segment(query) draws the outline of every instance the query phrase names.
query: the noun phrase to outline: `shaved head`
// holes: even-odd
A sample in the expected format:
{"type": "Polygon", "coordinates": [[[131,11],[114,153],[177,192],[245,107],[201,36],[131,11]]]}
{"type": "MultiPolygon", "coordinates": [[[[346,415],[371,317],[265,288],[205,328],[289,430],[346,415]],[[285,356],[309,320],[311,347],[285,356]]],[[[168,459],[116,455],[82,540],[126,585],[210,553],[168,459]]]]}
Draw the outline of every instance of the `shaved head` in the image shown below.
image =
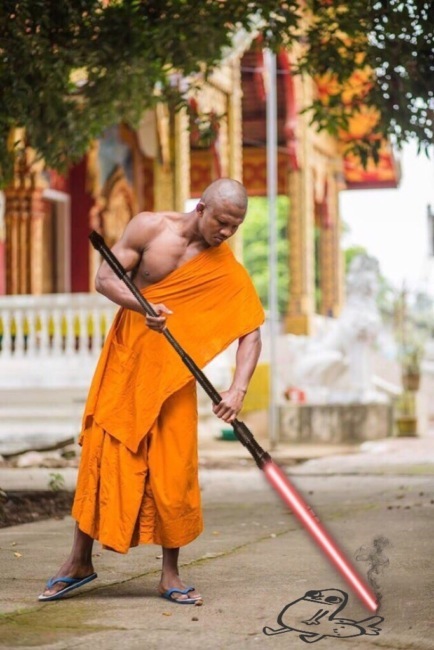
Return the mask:
{"type": "Polygon", "coordinates": [[[234,179],[226,178],[221,178],[210,184],[205,190],[201,199],[205,205],[219,206],[223,203],[229,203],[246,212],[247,208],[248,199],[246,190],[242,184],[234,179]]]}

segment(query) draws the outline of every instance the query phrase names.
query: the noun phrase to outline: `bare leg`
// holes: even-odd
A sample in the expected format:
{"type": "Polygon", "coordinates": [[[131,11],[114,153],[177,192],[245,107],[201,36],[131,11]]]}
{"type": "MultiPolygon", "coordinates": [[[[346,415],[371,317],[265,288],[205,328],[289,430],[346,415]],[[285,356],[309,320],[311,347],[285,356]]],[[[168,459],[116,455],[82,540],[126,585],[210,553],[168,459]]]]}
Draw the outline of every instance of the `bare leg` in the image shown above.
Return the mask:
{"type": "MultiPolygon", "coordinates": [[[[60,577],[83,578],[93,573],[92,554],[93,542],[95,541],[85,533],[80,530],[76,524],[74,535],[73,543],[70,554],[66,561],[63,563],[58,571],[53,577],[56,578],[60,577]]],[[[58,582],[50,589],[45,589],[42,595],[47,596],[55,594],[66,586],[66,583],[58,582]]]]}
{"type": "MultiPolygon", "coordinates": [[[[163,593],[169,589],[176,588],[185,589],[186,585],[181,580],[179,576],[178,566],[179,548],[163,548],[162,549],[163,554],[162,567],[162,572],[159,587],[159,592],[163,593]]],[[[173,599],[182,599],[193,598],[200,602],[201,602],[201,595],[195,590],[185,595],[174,593],[172,596],[173,599]]]]}

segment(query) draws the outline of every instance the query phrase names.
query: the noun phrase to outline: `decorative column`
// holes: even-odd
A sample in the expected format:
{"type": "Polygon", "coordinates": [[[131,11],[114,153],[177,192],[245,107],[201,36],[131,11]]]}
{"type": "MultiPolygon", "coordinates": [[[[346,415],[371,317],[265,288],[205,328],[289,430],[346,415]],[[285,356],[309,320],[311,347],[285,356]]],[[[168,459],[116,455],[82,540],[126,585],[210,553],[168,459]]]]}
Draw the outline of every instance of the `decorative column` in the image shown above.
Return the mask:
{"type": "Polygon", "coordinates": [[[231,90],[228,95],[227,104],[228,142],[228,176],[238,181],[242,182],[242,101],[241,82],[240,61],[234,62],[230,69],[231,73],[231,90]]]}
{"type": "MultiPolygon", "coordinates": [[[[15,176],[11,184],[5,191],[6,203],[5,214],[6,236],[6,294],[42,294],[43,280],[43,254],[42,237],[44,213],[44,201],[42,197],[43,188],[45,184],[41,175],[42,162],[35,163],[35,154],[31,149],[23,146],[17,153],[15,176]]],[[[16,141],[24,142],[24,133],[21,131],[15,135],[16,141]]]]}
{"type": "MultiPolygon", "coordinates": [[[[315,265],[314,242],[314,190],[312,165],[313,155],[312,135],[308,123],[306,115],[300,115],[296,127],[296,137],[299,144],[299,170],[289,172],[288,183],[290,202],[290,210],[288,227],[290,283],[287,315],[285,321],[286,332],[305,336],[311,332],[312,318],[315,312],[315,265]]],[[[299,108],[310,103],[312,94],[311,80],[295,78],[296,95],[299,99],[299,108]]]]}
{"type": "Polygon", "coordinates": [[[15,188],[10,188],[5,190],[6,203],[5,220],[6,238],[5,236],[6,280],[6,294],[19,294],[19,271],[18,256],[19,252],[18,229],[18,220],[20,212],[20,202],[15,188]]]}
{"type": "Polygon", "coordinates": [[[6,291],[6,266],[5,253],[6,243],[5,208],[6,198],[4,192],[0,191],[0,295],[3,295],[6,291]]]}
{"type": "Polygon", "coordinates": [[[343,256],[340,246],[340,222],[338,210],[338,202],[336,182],[330,174],[327,180],[327,190],[324,200],[323,209],[325,213],[322,218],[319,247],[320,246],[319,254],[321,293],[321,314],[328,316],[335,317],[339,315],[342,306],[343,290],[343,256]]]}
{"type": "Polygon", "coordinates": [[[309,168],[289,173],[288,182],[289,186],[290,206],[288,233],[290,256],[289,262],[290,276],[290,292],[285,323],[287,332],[300,335],[308,335],[311,331],[312,317],[315,313],[314,246],[314,208],[312,184],[312,172],[309,168]]]}
{"type": "Polygon", "coordinates": [[[186,108],[175,113],[173,120],[174,143],[173,152],[173,187],[174,185],[173,200],[174,210],[181,212],[185,212],[185,205],[187,200],[190,196],[190,141],[189,120],[186,108]]]}
{"type": "Polygon", "coordinates": [[[189,198],[190,180],[190,150],[188,120],[188,116],[185,109],[175,112],[166,105],[161,104],[157,106],[157,125],[160,143],[160,160],[155,160],[154,171],[154,211],[174,210],[183,212],[185,208],[185,202],[189,198]]]}
{"type": "Polygon", "coordinates": [[[29,244],[29,267],[30,283],[29,290],[25,293],[40,294],[43,292],[43,257],[45,253],[43,246],[43,227],[46,207],[42,196],[43,188],[34,188],[31,194],[29,204],[29,244]]]}
{"type": "Polygon", "coordinates": [[[171,122],[168,104],[158,103],[156,107],[157,129],[159,138],[160,152],[159,157],[155,159],[154,166],[154,211],[174,210],[174,204],[171,161],[172,148],[171,145],[171,122]]]}
{"type": "MultiPolygon", "coordinates": [[[[242,98],[241,81],[240,60],[238,60],[231,65],[231,80],[232,88],[228,95],[227,106],[228,156],[228,175],[229,177],[242,182],[243,153],[242,142],[242,98]]],[[[237,258],[241,260],[243,247],[242,236],[242,227],[229,241],[233,251],[237,258]]]]}

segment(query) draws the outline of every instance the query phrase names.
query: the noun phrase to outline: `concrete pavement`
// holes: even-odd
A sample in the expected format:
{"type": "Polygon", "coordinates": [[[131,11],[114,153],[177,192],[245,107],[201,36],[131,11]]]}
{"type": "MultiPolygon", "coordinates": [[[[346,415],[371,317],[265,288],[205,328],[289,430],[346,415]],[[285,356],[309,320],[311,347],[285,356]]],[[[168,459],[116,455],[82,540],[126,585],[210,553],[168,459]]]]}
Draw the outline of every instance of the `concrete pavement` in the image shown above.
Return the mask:
{"type": "MultiPolygon", "coordinates": [[[[307,449],[279,448],[271,453],[362,576],[366,578],[374,539],[383,536],[390,542],[379,559],[390,563],[376,575],[382,597],[379,614],[385,621],[368,620],[358,628],[354,624],[372,616],[312,541],[238,443],[217,443],[201,450],[201,481],[206,529],[202,536],[182,552],[182,578],[197,587],[205,597],[203,607],[182,606],[167,602],[156,595],[160,566],[159,547],[139,547],[124,557],[94,546],[94,564],[100,578],[62,601],[41,604],[36,598],[69,549],[73,527],[71,518],[34,523],[0,530],[0,570],[1,574],[0,613],[0,648],[94,649],[154,649],[171,646],[182,649],[271,648],[301,648],[314,641],[321,650],[376,648],[399,650],[426,650],[434,648],[434,619],[432,603],[434,572],[432,558],[434,554],[434,438],[394,439],[365,444],[358,453],[332,454],[318,448],[310,451],[315,458],[299,464],[300,458],[309,457],[307,449]],[[348,594],[348,603],[342,611],[300,600],[306,591],[340,590],[348,594]],[[348,634],[350,629],[359,636],[336,638],[337,617],[348,619],[338,625],[348,634]],[[268,636],[263,633],[264,626],[281,633],[268,636]],[[380,627],[379,634],[360,634],[360,630],[374,633],[380,627]],[[303,625],[297,617],[302,604],[302,615],[303,625]],[[305,630],[290,632],[291,625],[305,630]],[[366,558],[356,562],[355,555],[366,558]]],[[[54,470],[30,470],[18,477],[15,470],[0,469],[0,485],[6,490],[23,482],[46,489],[46,475],[54,470]]],[[[69,485],[75,481],[75,469],[65,470],[69,485]]]]}

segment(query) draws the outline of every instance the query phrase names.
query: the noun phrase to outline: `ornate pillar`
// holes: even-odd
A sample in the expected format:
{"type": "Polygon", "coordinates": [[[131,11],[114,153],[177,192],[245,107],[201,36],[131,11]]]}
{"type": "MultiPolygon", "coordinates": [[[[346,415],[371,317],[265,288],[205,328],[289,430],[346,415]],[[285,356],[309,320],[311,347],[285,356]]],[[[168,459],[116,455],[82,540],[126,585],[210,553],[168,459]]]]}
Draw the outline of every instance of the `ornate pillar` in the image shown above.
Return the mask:
{"type": "Polygon", "coordinates": [[[185,109],[175,112],[162,104],[157,107],[157,122],[159,134],[161,159],[155,161],[154,172],[154,207],[155,211],[173,210],[183,212],[185,208],[185,203],[190,193],[190,149],[188,119],[187,113],[185,109]]]}
{"type": "MultiPolygon", "coordinates": [[[[312,161],[313,148],[310,129],[305,115],[301,115],[297,123],[297,139],[300,143],[299,152],[300,170],[289,172],[288,183],[290,202],[290,210],[288,227],[290,283],[288,307],[285,323],[285,328],[287,332],[300,335],[309,334],[311,330],[312,318],[315,312],[315,265],[314,242],[314,195],[312,161]]],[[[294,81],[298,85],[296,95],[301,98],[301,105],[306,105],[310,100],[311,91],[309,79],[304,80],[298,78],[294,81]]]]}
{"type": "Polygon", "coordinates": [[[41,294],[43,290],[43,257],[45,253],[43,247],[43,226],[45,214],[45,204],[42,196],[43,188],[35,188],[31,194],[29,205],[29,240],[30,244],[29,251],[29,263],[30,277],[28,293],[35,294],[41,294]]]}
{"type": "Polygon", "coordinates": [[[155,211],[173,210],[174,203],[171,162],[171,155],[172,151],[171,142],[171,122],[169,109],[167,104],[158,103],[156,107],[157,128],[159,139],[159,157],[155,159],[154,166],[154,207],[155,211]]]}
{"type": "Polygon", "coordinates": [[[185,205],[187,200],[190,196],[190,143],[189,120],[186,109],[182,109],[175,114],[173,121],[174,141],[173,162],[173,179],[174,191],[173,202],[174,210],[181,212],[185,212],[185,205]]]}
{"type": "MultiPolygon", "coordinates": [[[[243,153],[242,142],[242,97],[241,80],[240,61],[238,60],[231,65],[231,73],[232,91],[229,93],[227,102],[228,152],[228,175],[229,177],[242,182],[243,153]]],[[[229,240],[233,251],[238,259],[242,259],[242,228],[229,240]]]]}
{"type": "Polygon", "coordinates": [[[289,173],[289,182],[290,210],[288,232],[290,256],[289,262],[290,276],[290,291],[286,321],[286,331],[295,334],[309,334],[311,330],[311,323],[315,310],[314,298],[315,292],[314,270],[315,266],[314,255],[314,210],[312,188],[312,172],[310,167],[289,173]]]}
{"type": "Polygon", "coordinates": [[[340,247],[340,222],[338,210],[338,202],[336,182],[330,174],[327,181],[328,188],[325,208],[328,214],[328,219],[323,220],[320,235],[319,252],[321,294],[322,297],[320,310],[323,315],[335,317],[339,315],[342,305],[343,283],[343,256],[340,247]]]}
{"type": "Polygon", "coordinates": [[[5,208],[6,198],[4,192],[0,191],[0,295],[3,295],[6,291],[6,262],[5,258],[6,238],[5,212],[5,208]]]}
{"type": "Polygon", "coordinates": [[[5,255],[6,293],[11,294],[15,294],[19,293],[18,288],[18,218],[19,211],[18,198],[15,193],[5,189],[6,204],[5,223],[6,234],[5,237],[5,255]]]}
{"type": "MultiPolygon", "coordinates": [[[[38,294],[42,292],[43,282],[43,257],[42,234],[44,214],[44,202],[42,196],[44,182],[40,172],[43,163],[35,163],[35,155],[32,150],[23,146],[17,153],[15,176],[11,184],[5,191],[6,202],[5,215],[6,237],[6,294],[38,294]]],[[[15,137],[23,142],[24,134],[20,132],[15,137]]]]}

